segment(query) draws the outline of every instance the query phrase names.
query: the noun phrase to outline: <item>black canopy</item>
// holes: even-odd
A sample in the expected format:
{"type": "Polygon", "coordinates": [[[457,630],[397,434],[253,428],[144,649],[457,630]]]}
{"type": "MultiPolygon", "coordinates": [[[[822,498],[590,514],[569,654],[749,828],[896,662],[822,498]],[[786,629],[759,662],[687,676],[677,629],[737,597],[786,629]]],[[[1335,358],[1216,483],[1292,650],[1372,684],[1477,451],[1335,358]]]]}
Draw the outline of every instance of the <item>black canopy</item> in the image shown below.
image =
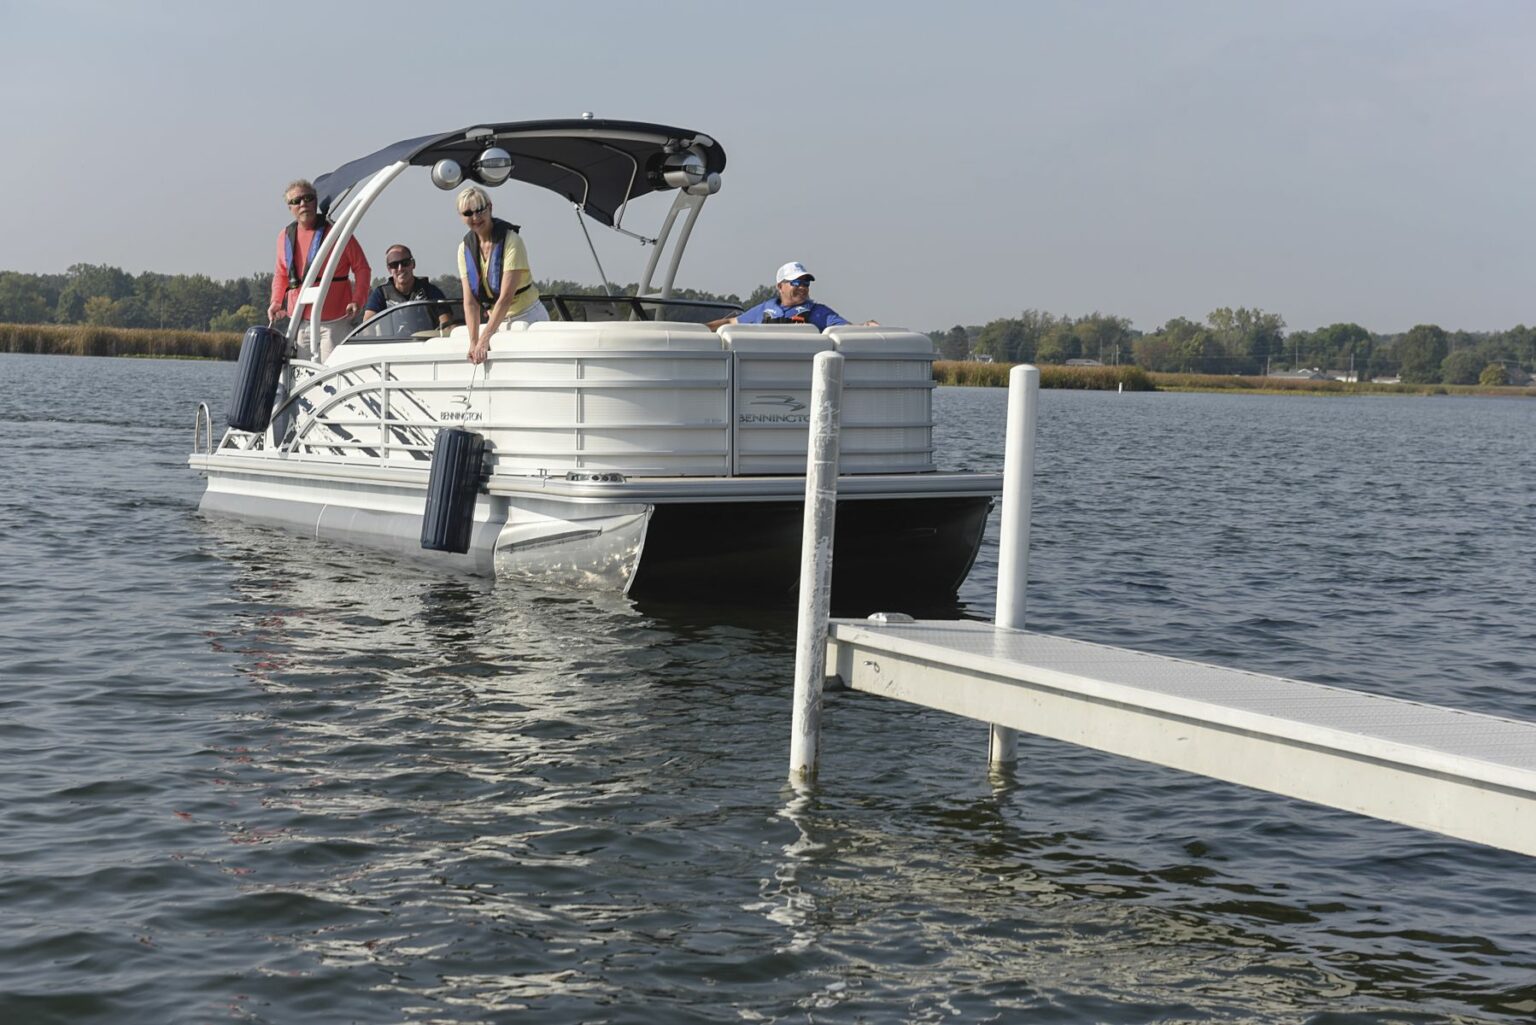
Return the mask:
{"type": "Polygon", "coordinates": [[[514,164],[509,178],[552,190],[574,203],[583,203],[586,214],[611,227],[617,211],[627,199],[670,188],[659,178],[662,164],[670,154],[692,146],[703,155],[706,173],[721,171],[727,162],[722,148],[710,137],[692,131],[655,124],[603,119],[559,119],[478,125],[444,134],[401,141],[345,164],[315,181],[322,211],[329,211],[333,202],[349,188],[380,169],[400,161],[427,167],[449,157],[466,170],[486,147],[496,145],[511,154],[514,164]]]}

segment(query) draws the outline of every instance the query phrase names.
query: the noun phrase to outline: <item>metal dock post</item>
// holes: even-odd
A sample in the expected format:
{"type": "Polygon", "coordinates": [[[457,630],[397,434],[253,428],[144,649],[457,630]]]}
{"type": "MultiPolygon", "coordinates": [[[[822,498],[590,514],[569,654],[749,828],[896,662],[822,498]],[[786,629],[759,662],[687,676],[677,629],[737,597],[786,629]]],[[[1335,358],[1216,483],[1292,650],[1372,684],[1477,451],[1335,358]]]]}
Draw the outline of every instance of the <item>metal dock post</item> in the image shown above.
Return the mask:
{"type": "Polygon", "coordinates": [[[811,401],[811,421],[808,448],[797,627],[790,770],[791,780],[814,780],[819,767],[819,739],[825,671],[835,519],[844,357],[834,352],[820,352],[814,357],[811,401]]]}
{"type": "MultiPolygon", "coordinates": [[[[1024,364],[1014,367],[1010,372],[1005,442],[1004,479],[1000,524],[997,589],[994,622],[998,628],[1024,629],[1025,615],[1035,438],[1040,374],[1035,366],[1024,364]]],[[[993,771],[1005,771],[1017,762],[1017,732],[1013,729],[993,722],[990,729],[989,762],[993,771]]]]}

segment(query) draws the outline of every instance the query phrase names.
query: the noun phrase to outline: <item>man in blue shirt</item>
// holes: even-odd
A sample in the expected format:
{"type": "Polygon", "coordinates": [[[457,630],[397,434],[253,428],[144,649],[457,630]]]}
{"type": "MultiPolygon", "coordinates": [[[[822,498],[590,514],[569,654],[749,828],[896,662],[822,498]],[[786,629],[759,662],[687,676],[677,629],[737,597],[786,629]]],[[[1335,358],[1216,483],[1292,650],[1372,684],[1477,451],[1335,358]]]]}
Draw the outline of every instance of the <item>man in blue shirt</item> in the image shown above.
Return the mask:
{"type": "MultiPolygon", "coordinates": [[[[768,300],[735,316],[712,321],[708,326],[716,330],[727,324],[811,324],[819,330],[832,326],[851,323],[826,305],[810,300],[809,293],[810,283],[815,280],[801,262],[789,262],[779,267],[776,278],[777,298],[768,300]]],[[[875,320],[865,321],[864,326],[879,326],[875,320]]]]}

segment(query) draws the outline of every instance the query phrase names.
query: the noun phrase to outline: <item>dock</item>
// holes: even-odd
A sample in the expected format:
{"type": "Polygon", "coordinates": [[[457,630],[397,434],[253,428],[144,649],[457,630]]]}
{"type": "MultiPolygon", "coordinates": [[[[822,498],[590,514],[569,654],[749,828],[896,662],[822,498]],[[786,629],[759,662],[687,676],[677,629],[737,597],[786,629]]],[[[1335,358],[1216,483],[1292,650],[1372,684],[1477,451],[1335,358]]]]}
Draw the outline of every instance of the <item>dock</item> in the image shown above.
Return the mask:
{"type": "Polygon", "coordinates": [[[1494,716],[1028,631],[1024,626],[1038,369],[1022,365],[1011,371],[995,622],[918,620],[893,612],[851,621],[828,619],[841,368],[834,353],[816,357],[808,474],[790,759],[790,779],[804,783],[818,776],[823,692],[826,682],[990,723],[989,760],[993,771],[1010,772],[1017,759],[1016,735],[1027,733],[1536,857],[1536,722],[1494,716]]]}
{"type": "Polygon", "coordinates": [[[1536,724],[971,621],[905,621],[888,616],[888,621],[831,620],[826,670],[847,687],[1070,743],[1536,857],[1536,724]]]}

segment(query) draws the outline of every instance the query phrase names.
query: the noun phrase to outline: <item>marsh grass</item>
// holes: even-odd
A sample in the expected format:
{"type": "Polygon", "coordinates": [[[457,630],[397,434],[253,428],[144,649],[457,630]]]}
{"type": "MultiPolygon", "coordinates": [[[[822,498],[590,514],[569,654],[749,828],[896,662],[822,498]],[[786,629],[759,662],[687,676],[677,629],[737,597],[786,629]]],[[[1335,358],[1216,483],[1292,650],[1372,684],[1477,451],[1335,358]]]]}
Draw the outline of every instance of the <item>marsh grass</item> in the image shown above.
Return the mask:
{"type": "Polygon", "coordinates": [[[1355,395],[1388,394],[1425,395],[1467,395],[1536,397],[1536,387],[1426,384],[1359,382],[1354,383],[1330,380],[1313,380],[1252,376],[1153,373],[1149,375],[1157,390],[1178,391],[1236,391],[1260,394],[1355,395]]]}
{"type": "Polygon", "coordinates": [[[181,330],[131,329],[76,325],[0,324],[0,352],[38,354],[95,356],[123,356],[233,360],[238,359],[241,335],[233,332],[201,332],[181,330]]]}
{"type": "MultiPolygon", "coordinates": [[[[1155,389],[1148,375],[1138,367],[1128,365],[1089,367],[1054,365],[1039,366],[1042,388],[1054,388],[1088,390],[1112,390],[1149,391],[1155,389]]],[[[947,385],[1006,387],[1014,364],[986,363],[941,360],[934,363],[934,378],[937,383],[947,385]]]]}

